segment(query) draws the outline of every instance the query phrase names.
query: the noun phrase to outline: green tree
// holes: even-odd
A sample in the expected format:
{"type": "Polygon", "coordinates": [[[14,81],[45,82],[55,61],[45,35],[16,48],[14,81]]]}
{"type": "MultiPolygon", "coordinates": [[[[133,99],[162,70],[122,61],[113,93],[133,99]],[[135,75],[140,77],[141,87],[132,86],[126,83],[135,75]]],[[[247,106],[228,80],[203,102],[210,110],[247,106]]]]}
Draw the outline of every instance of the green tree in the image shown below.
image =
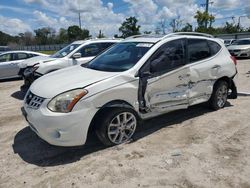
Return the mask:
{"type": "Polygon", "coordinates": [[[56,32],[55,29],[48,27],[45,27],[41,28],[34,30],[35,34],[36,34],[35,37],[37,44],[46,45],[44,44],[54,43],[55,35],[56,32]]]}
{"type": "Polygon", "coordinates": [[[186,23],[186,25],[182,28],[179,30],[182,32],[192,32],[193,30],[193,28],[191,24],[190,23],[186,23]]]}
{"type": "Polygon", "coordinates": [[[58,36],[57,35],[57,40],[59,44],[66,43],[67,43],[69,39],[68,38],[68,31],[66,29],[62,28],[60,28],[58,36]]]}
{"type": "Polygon", "coordinates": [[[77,25],[73,25],[73,26],[68,27],[67,34],[68,32],[68,37],[69,41],[72,41],[81,39],[85,39],[90,37],[89,32],[90,31],[86,29],[82,29],[78,26],[77,25]]]}
{"type": "Polygon", "coordinates": [[[105,35],[101,32],[103,31],[99,30],[99,34],[98,34],[97,38],[105,38],[105,35]]]}
{"type": "Polygon", "coordinates": [[[210,15],[206,12],[197,11],[195,16],[193,17],[196,18],[198,26],[196,29],[196,31],[201,32],[205,32],[209,33],[213,30],[212,25],[215,20],[215,17],[212,15],[210,15]],[[207,23],[209,24],[209,28],[207,30],[206,26],[206,22],[207,23]]]}
{"type": "Polygon", "coordinates": [[[121,37],[125,38],[133,35],[137,35],[140,34],[140,25],[137,25],[138,20],[134,17],[128,17],[130,18],[126,18],[126,20],[122,23],[120,29],[119,27],[119,31],[122,33],[121,37]]]}

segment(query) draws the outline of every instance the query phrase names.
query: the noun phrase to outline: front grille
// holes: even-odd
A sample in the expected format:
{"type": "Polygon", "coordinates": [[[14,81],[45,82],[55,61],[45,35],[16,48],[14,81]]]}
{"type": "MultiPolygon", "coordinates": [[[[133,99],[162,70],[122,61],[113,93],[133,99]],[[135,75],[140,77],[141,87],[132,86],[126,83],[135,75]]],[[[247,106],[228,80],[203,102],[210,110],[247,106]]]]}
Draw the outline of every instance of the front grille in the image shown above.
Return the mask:
{"type": "Polygon", "coordinates": [[[34,109],[38,109],[43,102],[44,100],[44,98],[38,96],[29,91],[29,92],[26,97],[25,102],[28,106],[30,108],[34,109]]]}
{"type": "Polygon", "coordinates": [[[233,50],[233,52],[240,52],[242,50],[233,50]]]}

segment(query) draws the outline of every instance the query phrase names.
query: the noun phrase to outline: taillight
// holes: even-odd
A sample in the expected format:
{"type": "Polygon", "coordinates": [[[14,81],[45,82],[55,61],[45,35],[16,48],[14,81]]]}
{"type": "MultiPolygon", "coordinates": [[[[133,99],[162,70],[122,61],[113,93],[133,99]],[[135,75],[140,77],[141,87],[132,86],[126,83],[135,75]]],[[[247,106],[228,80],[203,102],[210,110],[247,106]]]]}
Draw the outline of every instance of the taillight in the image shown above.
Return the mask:
{"type": "Polygon", "coordinates": [[[231,56],[231,60],[232,58],[234,65],[235,63],[235,67],[237,65],[237,61],[235,57],[233,56],[231,56]]]}

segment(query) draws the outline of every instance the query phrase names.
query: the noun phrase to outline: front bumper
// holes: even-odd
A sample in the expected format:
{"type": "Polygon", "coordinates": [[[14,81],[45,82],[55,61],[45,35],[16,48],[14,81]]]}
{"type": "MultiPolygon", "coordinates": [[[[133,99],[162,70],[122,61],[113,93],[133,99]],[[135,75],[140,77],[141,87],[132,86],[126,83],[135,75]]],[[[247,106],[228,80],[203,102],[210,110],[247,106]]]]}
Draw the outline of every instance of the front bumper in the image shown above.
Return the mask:
{"type": "Polygon", "coordinates": [[[42,76],[42,75],[37,73],[33,71],[32,72],[32,68],[26,68],[23,72],[22,77],[23,75],[24,83],[26,86],[30,86],[36,79],[42,76]]]}
{"type": "Polygon", "coordinates": [[[73,111],[69,113],[59,113],[51,112],[47,107],[48,99],[45,100],[39,109],[35,109],[29,108],[27,104],[24,104],[23,113],[26,119],[29,124],[31,129],[41,138],[47,142],[52,145],[61,146],[77,146],[85,144],[87,137],[88,129],[90,125],[91,121],[93,117],[96,112],[96,109],[82,109],[77,111],[73,111]]]}

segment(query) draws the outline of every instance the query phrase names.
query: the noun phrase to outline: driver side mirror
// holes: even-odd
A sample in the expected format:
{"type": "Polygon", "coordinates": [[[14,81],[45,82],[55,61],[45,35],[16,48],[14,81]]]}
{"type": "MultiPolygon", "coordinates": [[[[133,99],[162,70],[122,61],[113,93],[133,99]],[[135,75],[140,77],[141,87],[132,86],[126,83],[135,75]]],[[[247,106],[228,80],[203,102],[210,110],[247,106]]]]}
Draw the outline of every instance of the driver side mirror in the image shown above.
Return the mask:
{"type": "Polygon", "coordinates": [[[81,58],[81,53],[77,53],[73,54],[72,58],[75,59],[81,58]]]}

